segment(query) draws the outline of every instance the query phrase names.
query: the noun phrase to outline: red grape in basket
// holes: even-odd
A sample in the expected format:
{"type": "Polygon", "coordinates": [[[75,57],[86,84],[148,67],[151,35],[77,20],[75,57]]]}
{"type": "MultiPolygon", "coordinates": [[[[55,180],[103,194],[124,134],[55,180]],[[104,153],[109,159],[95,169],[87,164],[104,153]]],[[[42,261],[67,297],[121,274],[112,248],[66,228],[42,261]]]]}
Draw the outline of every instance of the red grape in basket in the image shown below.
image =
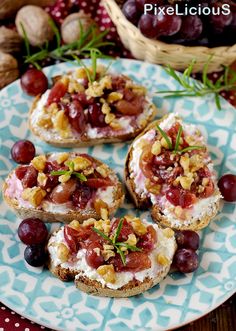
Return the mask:
{"type": "Polygon", "coordinates": [[[40,70],[36,69],[29,69],[22,75],[20,83],[22,88],[25,93],[31,96],[36,96],[43,93],[47,90],[48,86],[48,80],[44,73],[40,70]]]}
{"type": "Polygon", "coordinates": [[[224,15],[222,12],[222,3],[218,2],[215,4],[213,4],[212,9],[213,10],[217,13],[217,15],[212,13],[210,16],[210,22],[213,28],[214,32],[218,33],[222,33],[225,27],[229,26],[231,24],[232,20],[233,17],[231,11],[228,15],[224,15]]]}
{"type": "Polygon", "coordinates": [[[157,19],[156,26],[158,31],[158,35],[161,36],[171,36],[175,34],[179,31],[181,27],[182,21],[181,17],[176,15],[177,14],[169,15],[167,13],[168,9],[174,7],[168,6],[163,6],[165,10],[165,15],[160,12],[157,16],[156,14],[156,21],[157,19]]]}
{"type": "Polygon", "coordinates": [[[203,26],[202,21],[199,17],[195,15],[196,16],[186,16],[182,18],[182,24],[180,30],[178,34],[180,37],[181,38],[185,40],[185,41],[194,40],[198,39],[202,33],[203,30],[203,26]]]}
{"type": "Polygon", "coordinates": [[[157,22],[155,16],[150,14],[143,14],[140,19],[138,25],[141,32],[144,36],[148,38],[155,39],[158,37],[158,32],[157,28],[156,23],[157,22]]]}
{"type": "Polygon", "coordinates": [[[137,24],[138,20],[140,15],[138,9],[136,5],[136,1],[134,0],[129,0],[123,5],[122,10],[122,11],[125,16],[131,23],[136,24],[137,24]]]}
{"type": "Polygon", "coordinates": [[[230,174],[225,174],[227,175],[223,175],[218,182],[218,186],[223,197],[225,201],[231,202],[235,202],[236,200],[236,175],[230,174]]]}
{"type": "Polygon", "coordinates": [[[29,163],[35,156],[35,148],[33,144],[33,143],[28,140],[20,140],[15,143],[14,144],[11,149],[11,155],[13,160],[18,163],[23,164],[29,163]]]}
{"type": "Polygon", "coordinates": [[[27,218],[21,222],[18,228],[18,235],[20,239],[24,244],[28,245],[37,244],[41,244],[45,242],[48,236],[48,231],[46,226],[40,219],[36,218],[27,218]]]}

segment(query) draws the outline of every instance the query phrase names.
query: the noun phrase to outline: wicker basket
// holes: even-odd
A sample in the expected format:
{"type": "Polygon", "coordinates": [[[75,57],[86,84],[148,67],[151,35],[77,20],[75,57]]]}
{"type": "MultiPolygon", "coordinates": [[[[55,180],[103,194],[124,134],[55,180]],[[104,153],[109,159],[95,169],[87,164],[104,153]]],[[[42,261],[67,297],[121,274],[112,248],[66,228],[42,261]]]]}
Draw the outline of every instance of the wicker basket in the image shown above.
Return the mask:
{"type": "Polygon", "coordinates": [[[152,40],[147,38],[142,35],[138,28],[128,21],[123,14],[119,5],[122,5],[122,0],[103,0],[103,4],[116,27],[121,40],[127,49],[129,49],[135,58],[153,63],[165,65],[169,64],[176,70],[184,70],[192,60],[195,59],[196,63],[194,67],[194,72],[201,72],[205,63],[206,63],[210,56],[213,55],[209,68],[209,72],[218,71],[221,69],[221,65],[228,65],[236,60],[236,45],[211,48],[199,46],[192,46],[192,47],[173,44],[169,44],[156,40],[152,40]]]}

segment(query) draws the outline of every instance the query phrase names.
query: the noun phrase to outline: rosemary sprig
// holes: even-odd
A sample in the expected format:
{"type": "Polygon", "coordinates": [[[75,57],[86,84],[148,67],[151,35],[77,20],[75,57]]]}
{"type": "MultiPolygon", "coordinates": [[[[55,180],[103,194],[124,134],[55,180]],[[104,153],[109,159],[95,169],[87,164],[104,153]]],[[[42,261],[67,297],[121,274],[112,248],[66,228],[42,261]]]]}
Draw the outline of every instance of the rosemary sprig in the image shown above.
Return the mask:
{"type": "Polygon", "coordinates": [[[101,236],[103,238],[109,242],[109,244],[113,245],[117,252],[120,256],[123,264],[124,266],[126,264],[126,260],[124,252],[122,251],[120,247],[125,247],[130,250],[133,251],[141,251],[141,249],[135,246],[130,245],[124,242],[118,242],[117,240],[122,229],[124,219],[122,217],[119,222],[114,235],[112,239],[109,237],[104,233],[98,229],[94,227],[92,228],[94,232],[95,232],[101,236]]]}
{"type": "Polygon", "coordinates": [[[110,30],[106,30],[101,33],[97,33],[96,25],[91,25],[87,31],[84,31],[80,22],[79,22],[81,29],[80,38],[73,42],[65,45],[61,45],[61,38],[60,33],[58,29],[52,19],[49,22],[55,35],[56,43],[56,48],[52,49],[47,41],[44,46],[38,48],[40,50],[32,54],[30,48],[29,41],[23,25],[21,23],[26,51],[25,59],[25,63],[29,64],[30,63],[36,67],[41,68],[39,62],[47,58],[50,58],[56,60],[72,62],[74,56],[79,57],[88,57],[93,50],[101,55],[100,57],[105,57],[99,49],[105,46],[111,46],[115,44],[111,42],[102,41],[109,31],[110,30]]]}
{"type": "Polygon", "coordinates": [[[157,128],[160,133],[165,140],[170,150],[174,149],[173,148],[172,143],[168,136],[162,128],[157,124],[157,128]]]}
{"type": "Polygon", "coordinates": [[[202,74],[202,82],[190,78],[193,71],[194,65],[196,61],[192,60],[188,67],[187,67],[182,75],[175,72],[175,71],[170,65],[163,69],[167,72],[167,74],[176,80],[182,88],[181,90],[168,90],[158,91],[155,93],[162,94],[166,94],[166,97],[182,97],[186,96],[191,97],[199,97],[207,95],[213,95],[218,110],[222,110],[220,97],[220,93],[224,91],[236,90],[236,71],[232,70],[227,66],[223,66],[223,72],[214,84],[207,76],[209,66],[212,59],[212,55],[204,66],[202,74]]]}
{"type": "Polygon", "coordinates": [[[169,149],[169,150],[174,152],[174,154],[179,153],[179,154],[187,152],[192,150],[196,150],[205,149],[205,147],[203,146],[189,146],[181,150],[179,148],[181,135],[183,131],[183,129],[181,125],[180,126],[177,133],[175,146],[174,149],[172,143],[170,139],[164,130],[163,131],[159,125],[157,125],[157,128],[159,132],[160,132],[162,136],[166,141],[168,145],[169,149]]]}
{"type": "Polygon", "coordinates": [[[71,160],[71,162],[68,162],[67,164],[69,168],[69,170],[65,170],[51,171],[50,174],[54,176],[63,175],[67,175],[71,176],[73,175],[79,179],[81,181],[87,181],[86,175],[85,177],[82,173],[81,173],[74,171],[74,164],[71,160]]]}

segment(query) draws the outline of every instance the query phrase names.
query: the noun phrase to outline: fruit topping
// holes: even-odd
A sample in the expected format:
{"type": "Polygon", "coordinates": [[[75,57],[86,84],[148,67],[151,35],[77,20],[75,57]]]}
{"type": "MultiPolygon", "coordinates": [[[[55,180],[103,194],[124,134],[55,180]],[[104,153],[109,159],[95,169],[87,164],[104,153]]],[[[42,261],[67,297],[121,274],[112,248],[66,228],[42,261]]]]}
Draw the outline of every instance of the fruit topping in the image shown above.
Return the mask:
{"type": "Polygon", "coordinates": [[[223,175],[218,182],[218,186],[223,197],[225,201],[230,202],[235,202],[236,200],[236,175],[230,174],[225,174],[227,175],[223,175]]]}
{"type": "Polygon", "coordinates": [[[73,193],[72,196],[72,201],[74,206],[79,208],[80,209],[84,209],[89,201],[92,197],[93,196],[93,192],[92,188],[91,188],[85,184],[81,183],[77,183],[76,188],[73,193]]]}
{"type": "Polygon", "coordinates": [[[71,123],[72,128],[78,132],[79,133],[83,133],[85,129],[86,123],[84,111],[79,101],[75,100],[71,102],[68,108],[69,108],[68,114],[70,125],[71,123]]]}
{"type": "Polygon", "coordinates": [[[53,103],[58,103],[61,99],[66,94],[67,90],[67,85],[62,82],[63,81],[59,81],[61,80],[57,81],[50,91],[47,101],[47,106],[49,106],[53,103]]]}
{"type": "Polygon", "coordinates": [[[98,269],[96,268],[100,267],[104,262],[104,259],[101,252],[103,248],[100,244],[96,242],[92,242],[88,247],[86,251],[86,261],[90,267],[98,269]]]}
{"type": "Polygon", "coordinates": [[[196,202],[196,198],[195,194],[191,193],[190,192],[179,188],[171,187],[166,191],[166,197],[168,201],[172,204],[176,206],[181,206],[182,208],[186,208],[190,207],[196,202]]]}
{"type": "Polygon", "coordinates": [[[29,163],[35,156],[35,148],[33,144],[33,143],[28,140],[20,140],[15,143],[14,144],[11,149],[11,155],[13,160],[18,163],[23,164],[29,163]]]}
{"type": "Polygon", "coordinates": [[[48,231],[46,226],[40,219],[36,218],[27,218],[21,222],[18,228],[18,235],[20,239],[24,244],[28,245],[37,244],[41,244],[45,242],[48,236],[48,231]]]}
{"type": "Polygon", "coordinates": [[[105,117],[101,110],[101,104],[99,103],[94,103],[88,106],[88,114],[89,124],[90,122],[93,127],[102,127],[106,126],[105,117]]]}
{"type": "Polygon", "coordinates": [[[52,202],[60,204],[68,202],[70,199],[70,198],[76,189],[76,181],[75,179],[71,179],[66,182],[58,185],[53,189],[50,195],[52,202]]]}
{"type": "Polygon", "coordinates": [[[28,69],[21,77],[20,83],[22,88],[25,93],[32,96],[36,96],[43,93],[47,90],[48,86],[48,82],[47,78],[44,73],[40,70],[36,69],[28,69]]]}

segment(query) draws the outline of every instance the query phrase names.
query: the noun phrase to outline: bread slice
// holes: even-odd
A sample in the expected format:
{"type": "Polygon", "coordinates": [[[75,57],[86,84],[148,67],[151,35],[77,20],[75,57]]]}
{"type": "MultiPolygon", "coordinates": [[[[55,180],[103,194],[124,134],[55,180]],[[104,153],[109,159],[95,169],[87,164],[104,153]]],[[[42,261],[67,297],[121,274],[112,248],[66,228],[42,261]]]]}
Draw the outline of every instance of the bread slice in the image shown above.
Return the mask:
{"type": "MultiPolygon", "coordinates": [[[[74,253],[72,263],[70,260],[70,254],[68,258],[68,262],[61,262],[58,254],[60,245],[68,246],[63,235],[63,228],[58,230],[50,237],[48,245],[49,259],[48,268],[54,275],[63,281],[69,281],[74,280],[76,287],[85,292],[96,296],[115,297],[127,297],[140,294],[153,287],[166,277],[169,271],[176,248],[174,233],[171,229],[162,230],[157,225],[153,225],[157,233],[157,241],[156,246],[150,254],[152,263],[150,270],[143,270],[139,272],[132,272],[132,276],[129,274],[128,278],[121,283],[125,276],[126,271],[116,271],[115,273],[117,281],[113,284],[103,281],[96,270],[89,267],[82,256],[77,253],[77,258],[74,253]],[[141,277],[140,274],[146,272],[146,276],[141,277]]],[[[147,227],[149,223],[145,223],[147,227]]]]}
{"type": "MultiPolygon", "coordinates": [[[[38,206],[33,206],[27,201],[23,200],[21,196],[23,189],[21,182],[15,175],[15,170],[13,170],[6,179],[3,185],[3,197],[6,202],[20,218],[36,217],[46,222],[56,222],[58,221],[68,223],[75,219],[81,222],[88,218],[93,218],[97,219],[101,217],[100,210],[95,210],[92,204],[84,209],[74,208],[70,205],[68,208],[63,204],[49,203],[43,199],[38,206]]],[[[92,160],[96,167],[100,166],[104,166],[107,171],[107,175],[112,181],[112,185],[107,187],[105,190],[109,188],[108,194],[104,199],[108,199],[110,201],[103,201],[103,198],[101,200],[106,203],[104,204],[106,210],[106,207],[109,215],[113,215],[115,212],[123,202],[124,196],[122,185],[113,170],[106,166],[99,160],[89,156],[90,160],[92,160]]],[[[63,153],[54,153],[52,154],[47,154],[46,159],[55,159],[63,153]]],[[[69,159],[79,155],[78,153],[68,153],[69,159]]],[[[98,195],[95,199],[99,199],[98,195]]]]}
{"type": "MultiPolygon", "coordinates": [[[[31,107],[29,115],[29,127],[32,133],[44,141],[56,147],[78,147],[91,146],[104,143],[113,143],[131,140],[135,137],[152,121],[156,114],[157,110],[144,88],[136,85],[128,78],[120,74],[120,77],[128,81],[129,89],[135,89],[140,91],[142,90],[144,101],[143,109],[141,113],[130,115],[118,113],[119,116],[117,117],[111,122],[103,127],[95,126],[96,127],[91,126],[87,117],[86,121],[86,125],[82,132],[78,132],[68,120],[68,116],[63,115],[63,121],[57,120],[56,116],[61,106],[59,106],[52,111],[46,106],[49,90],[42,95],[36,97],[31,107]],[[68,130],[65,134],[65,124],[61,124],[62,122],[66,124],[68,130]]],[[[102,91],[95,99],[101,106],[105,103],[108,108],[112,116],[116,115],[114,104],[117,102],[102,100],[107,97],[108,91],[104,95],[102,91]]],[[[60,80],[64,81],[69,79],[69,85],[72,82],[78,84],[78,82],[75,78],[75,73],[68,73],[67,75],[57,77],[57,82],[60,80]]],[[[83,112],[87,114],[88,110],[88,106],[84,106],[83,112]]],[[[113,92],[110,88],[109,93],[120,93],[120,90],[113,92]]],[[[112,77],[115,75],[108,75],[105,77],[112,77]]],[[[67,90],[71,90],[69,86],[67,90]]],[[[70,105],[70,101],[67,105],[70,105]]],[[[99,86],[99,81],[97,83],[99,86]]]]}
{"type": "MultiPolygon", "coordinates": [[[[221,196],[217,186],[215,174],[212,161],[210,159],[204,139],[198,129],[193,125],[184,123],[178,115],[172,113],[157,121],[152,122],[134,141],[131,145],[127,154],[124,174],[126,186],[130,195],[136,206],[141,209],[151,208],[152,219],[164,227],[170,227],[174,229],[181,230],[189,229],[195,231],[199,230],[207,226],[211,220],[215,217],[219,210],[219,205],[221,196]],[[157,129],[157,124],[166,132],[175,124],[183,126],[183,135],[190,143],[190,139],[198,141],[193,145],[202,145],[206,148],[204,153],[201,158],[202,168],[200,166],[200,160],[196,166],[197,171],[207,168],[210,173],[209,178],[210,184],[214,186],[210,195],[206,197],[197,194],[197,200],[189,207],[182,207],[174,205],[167,200],[162,189],[159,193],[155,194],[149,191],[146,187],[145,181],[148,179],[145,175],[140,167],[140,159],[142,151],[157,140],[163,138],[157,129]]],[[[164,171],[168,168],[173,172],[175,168],[180,166],[181,154],[190,159],[194,152],[188,151],[184,153],[180,153],[180,158],[177,163],[162,167],[156,166],[157,172],[164,171]]],[[[179,187],[181,192],[192,192],[191,186],[185,191],[179,179],[187,176],[187,170],[184,170],[181,165],[182,170],[174,184],[172,183],[172,187],[179,187]]],[[[161,152],[158,157],[167,151],[169,153],[168,149],[161,146],[161,152]]],[[[200,149],[201,153],[195,150],[194,154],[201,154],[203,149],[200,149]]],[[[206,190],[205,188],[198,186],[200,188],[206,190]]],[[[174,151],[170,154],[175,155],[174,151]]],[[[154,181],[156,186],[158,182],[154,181]]],[[[154,155],[149,158],[154,158],[154,155]]],[[[153,177],[149,179],[153,180],[153,177]]]]}

